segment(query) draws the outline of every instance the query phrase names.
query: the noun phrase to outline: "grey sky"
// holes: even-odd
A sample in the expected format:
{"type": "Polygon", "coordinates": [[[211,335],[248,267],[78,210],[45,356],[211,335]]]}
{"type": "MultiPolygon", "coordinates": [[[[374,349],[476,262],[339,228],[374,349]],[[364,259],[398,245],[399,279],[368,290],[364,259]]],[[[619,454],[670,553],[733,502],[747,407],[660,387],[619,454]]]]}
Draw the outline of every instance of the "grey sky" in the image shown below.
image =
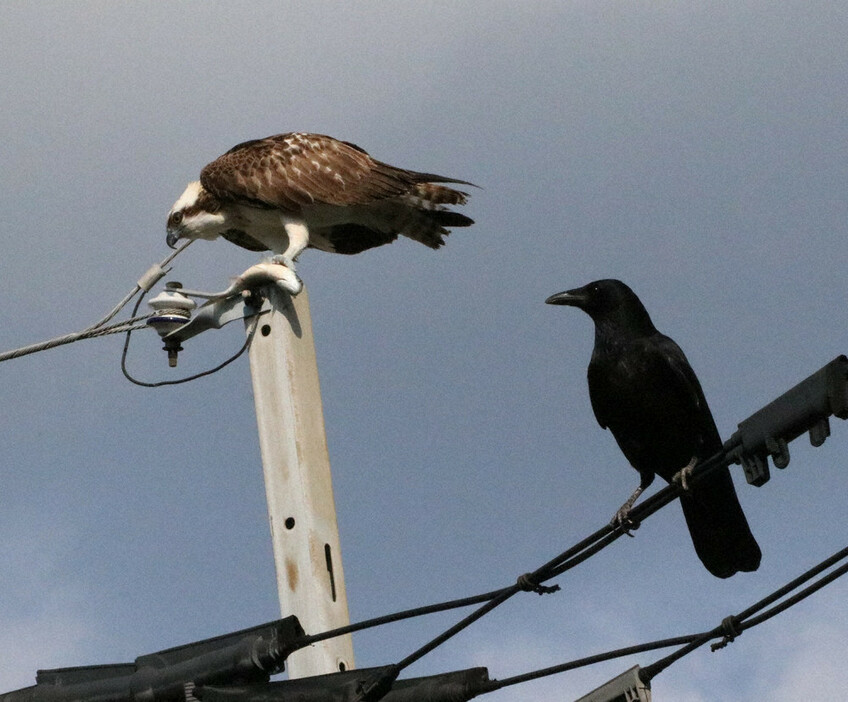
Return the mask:
{"type": "MultiPolygon", "coordinates": [[[[351,614],[354,620],[504,586],[605,523],[639,480],[591,413],[584,374],[593,342],[591,322],[577,312],[542,304],[549,294],[602,277],[620,277],[641,296],[658,327],[676,339],[690,357],[725,438],[750,413],[846,349],[844,304],[848,165],[848,11],[834,3],[482,2],[206,3],[11,2],[0,4],[0,219],[4,239],[0,351],[79,329],[100,318],[153,262],[163,259],[166,211],[203,165],[239,141],[292,130],[324,132],[357,143],[381,161],[476,182],[468,212],[478,224],[455,233],[438,253],[407,240],[351,258],[307,250],[298,264],[310,295],[351,614]]],[[[36,668],[127,661],[140,654],[263,622],[279,616],[247,363],[176,389],[145,390],[126,383],[119,368],[120,338],[84,342],[0,365],[6,408],[0,447],[4,461],[0,516],[0,692],[32,684],[36,668]]],[[[499,678],[615,647],[711,628],[844,545],[847,426],[835,420],[831,439],[818,450],[796,441],[790,466],[760,490],[749,487],[735,468],[736,487],[764,556],[760,571],[719,582],[696,559],[676,504],[560,581],[561,594],[516,598],[409,670],[409,676],[484,664],[499,678]]],[[[655,679],[658,700],[829,699],[846,687],[846,585],[838,583],[715,654],[699,650],[655,679]]],[[[194,288],[219,289],[258,258],[223,242],[200,242],[178,259],[172,277],[194,288]]],[[[457,612],[354,637],[358,666],[391,663],[458,619],[457,612]]],[[[660,656],[648,654],[500,692],[491,700],[574,699],[635,662],[647,664],[660,656]]],[[[190,342],[177,372],[204,370],[232,353],[243,339],[237,325],[190,342]]],[[[131,369],[146,379],[173,377],[153,334],[138,334],[131,352],[131,369]]]]}

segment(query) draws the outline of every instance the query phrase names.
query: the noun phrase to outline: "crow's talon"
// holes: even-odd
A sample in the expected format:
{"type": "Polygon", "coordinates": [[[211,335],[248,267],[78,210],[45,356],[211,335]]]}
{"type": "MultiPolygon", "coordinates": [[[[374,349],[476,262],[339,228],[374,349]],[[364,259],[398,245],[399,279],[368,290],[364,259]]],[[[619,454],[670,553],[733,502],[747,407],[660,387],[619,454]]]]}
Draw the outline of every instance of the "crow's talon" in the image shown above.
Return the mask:
{"type": "Polygon", "coordinates": [[[688,464],[674,475],[672,479],[673,483],[679,486],[686,493],[690,492],[689,480],[697,463],[697,457],[693,457],[688,464]]]}
{"type": "Polygon", "coordinates": [[[630,508],[621,508],[614,516],[610,523],[613,528],[619,528],[623,533],[632,538],[635,536],[630,532],[637,530],[640,525],[639,521],[633,519],[630,515],[630,508]]]}

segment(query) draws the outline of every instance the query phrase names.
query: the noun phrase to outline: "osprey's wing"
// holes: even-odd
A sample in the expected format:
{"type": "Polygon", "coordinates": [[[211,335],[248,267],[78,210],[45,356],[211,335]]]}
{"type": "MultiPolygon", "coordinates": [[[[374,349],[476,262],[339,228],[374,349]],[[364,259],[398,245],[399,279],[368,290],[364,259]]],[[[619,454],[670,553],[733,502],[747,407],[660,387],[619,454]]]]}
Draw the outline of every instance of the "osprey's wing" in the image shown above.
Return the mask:
{"type": "Polygon", "coordinates": [[[389,166],[373,159],[361,148],[325,135],[289,133],[246,142],[238,145],[202,169],[200,178],[202,186],[221,200],[298,212],[302,206],[317,203],[341,206],[363,204],[400,195],[409,191],[424,175],[389,166]]]}
{"type": "Polygon", "coordinates": [[[228,241],[236,245],[251,251],[268,251],[268,246],[260,242],[243,231],[234,228],[222,232],[221,236],[228,241]]]}

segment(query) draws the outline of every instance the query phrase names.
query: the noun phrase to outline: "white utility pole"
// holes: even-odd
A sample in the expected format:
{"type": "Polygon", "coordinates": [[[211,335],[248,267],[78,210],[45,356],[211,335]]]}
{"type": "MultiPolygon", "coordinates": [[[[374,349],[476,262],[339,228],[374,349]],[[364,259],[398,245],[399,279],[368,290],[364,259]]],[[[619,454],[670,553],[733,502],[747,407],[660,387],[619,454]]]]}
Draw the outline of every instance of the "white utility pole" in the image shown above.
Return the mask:
{"type": "MultiPolygon", "coordinates": [[[[267,292],[272,311],[261,316],[249,352],[256,412],[281,610],[283,616],[296,615],[308,635],[348,625],[349,618],[317,367],[307,293],[305,287],[295,298],[271,284],[267,292]]],[[[351,635],[346,635],[321,642],[291,654],[285,664],[290,678],[298,678],[352,669],[354,665],[351,635]]]]}

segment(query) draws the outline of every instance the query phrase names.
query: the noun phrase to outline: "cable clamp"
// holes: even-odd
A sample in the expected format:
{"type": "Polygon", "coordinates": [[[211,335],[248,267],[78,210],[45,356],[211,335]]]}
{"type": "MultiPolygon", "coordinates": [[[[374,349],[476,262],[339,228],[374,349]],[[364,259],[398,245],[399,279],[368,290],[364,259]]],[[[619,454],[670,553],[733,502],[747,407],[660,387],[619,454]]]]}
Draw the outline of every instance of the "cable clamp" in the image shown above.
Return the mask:
{"type": "Polygon", "coordinates": [[[711,651],[714,652],[727,646],[728,643],[732,643],[742,632],[736,629],[736,618],[732,615],[723,619],[720,627],[723,638],[722,640],[711,645],[711,651]]]}
{"type": "Polygon", "coordinates": [[[518,576],[516,584],[520,590],[527,592],[535,592],[540,595],[555,593],[560,590],[560,585],[544,586],[536,581],[533,573],[526,573],[518,576]]]}
{"type": "Polygon", "coordinates": [[[156,263],[138,280],[137,287],[145,292],[149,292],[156,283],[168,273],[171,269],[156,263]]]}

